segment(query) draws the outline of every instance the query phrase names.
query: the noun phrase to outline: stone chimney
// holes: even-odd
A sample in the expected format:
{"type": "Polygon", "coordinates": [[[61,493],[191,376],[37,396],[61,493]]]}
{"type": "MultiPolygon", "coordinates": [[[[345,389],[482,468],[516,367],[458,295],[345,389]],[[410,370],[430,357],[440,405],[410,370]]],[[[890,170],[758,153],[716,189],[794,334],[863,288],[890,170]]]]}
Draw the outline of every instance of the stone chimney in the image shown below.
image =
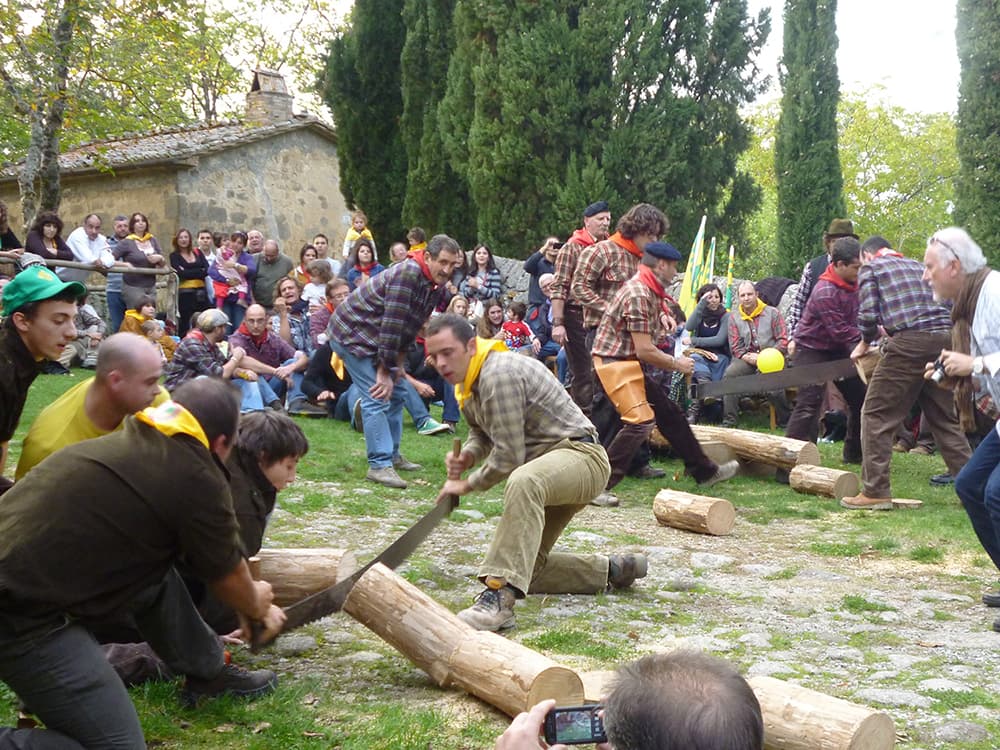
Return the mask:
{"type": "Polygon", "coordinates": [[[292,120],[292,95],[288,93],[283,76],[277,71],[262,69],[256,69],[254,73],[251,90],[247,95],[246,122],[259,125],[275,124],[292,120]]]}

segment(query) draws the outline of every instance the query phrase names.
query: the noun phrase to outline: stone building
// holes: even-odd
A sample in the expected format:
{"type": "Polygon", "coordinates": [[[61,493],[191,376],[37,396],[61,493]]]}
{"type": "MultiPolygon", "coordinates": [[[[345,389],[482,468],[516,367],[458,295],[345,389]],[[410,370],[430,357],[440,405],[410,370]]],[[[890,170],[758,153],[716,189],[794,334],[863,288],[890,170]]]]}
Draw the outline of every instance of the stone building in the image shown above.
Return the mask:
{"type": "MultiPolygon", "coordinates": [[[[331,248],[340,249],[351,219],[340,189],[336,134],[333,129],[311,114],[292,114],[292,100],[279,73],[259,69],[254,76],[244,119],[213,125],[203,124],[88,143],[61,154],[62,192],[60,212],[68,234],[91,211],[104,217],[104,233],[110,232],[112,216],[139,211],[149,216],[150,229],[167,252],[174,232],[180,227],[226,231],[258,229],[268,238],[277,239],[284,252],[297,260],[299,247],[320,232],[328,235],[331,248]]],[[[10,224],[24,241],[17,183],[17,164],[0,168],[0,198],[10,207],[10,224]]]]}

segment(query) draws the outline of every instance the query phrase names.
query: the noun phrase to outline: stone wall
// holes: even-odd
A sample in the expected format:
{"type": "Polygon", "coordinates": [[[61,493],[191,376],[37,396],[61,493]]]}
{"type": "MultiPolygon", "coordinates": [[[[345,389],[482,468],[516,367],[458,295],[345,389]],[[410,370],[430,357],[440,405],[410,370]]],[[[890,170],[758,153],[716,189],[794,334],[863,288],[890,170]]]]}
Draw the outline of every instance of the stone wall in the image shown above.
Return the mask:
{"type": "Polygon", "coordinates": [[[201,157],[195,167],[179,172],[177,179],[177,198],[180,221],[195,231],[203,225],[215,228],[258,228],[268,238],[277,239],[284,252],[297,260],[299,247],[321,232],[329,237],[331,247],[338,253],[350,224],[350,215],[340,190],[339,171],[335,146],[328,140],[305,128],[237,148],[201,157]]]}

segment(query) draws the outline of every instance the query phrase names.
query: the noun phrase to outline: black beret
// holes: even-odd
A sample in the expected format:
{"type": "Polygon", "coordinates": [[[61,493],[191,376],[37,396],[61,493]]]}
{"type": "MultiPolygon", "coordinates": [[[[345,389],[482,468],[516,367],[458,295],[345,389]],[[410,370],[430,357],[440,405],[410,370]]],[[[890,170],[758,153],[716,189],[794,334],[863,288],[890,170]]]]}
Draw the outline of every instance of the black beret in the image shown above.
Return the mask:
{"type": "Polygon", "coordinates": [[[589,205],[585,208],[583,213],[584,217],[591,217],[599,213],[610,211],[607,201],[599,201],[589,205]]]}
{"type": "Polygon", "coordinates": [[[682,255],[674,246],[669,243],[663,242],[653,242],[647,244],[643,251],[659,259],[678,261],[682,260],[682,255]]]}

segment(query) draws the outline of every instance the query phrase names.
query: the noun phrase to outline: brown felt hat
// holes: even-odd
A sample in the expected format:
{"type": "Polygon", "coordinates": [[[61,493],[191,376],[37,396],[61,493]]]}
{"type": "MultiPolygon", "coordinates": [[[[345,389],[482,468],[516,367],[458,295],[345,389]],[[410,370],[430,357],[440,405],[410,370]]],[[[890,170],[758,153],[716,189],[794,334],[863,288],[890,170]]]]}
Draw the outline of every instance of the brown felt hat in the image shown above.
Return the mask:
{"type": "Polygon", "coordinates": [[[828,229],[825,233],[825,238],[830,238],[851,237],[855,239],[859,239],[858,235],[854,232],[853,224],[851,220],[837,218],[831,221],[828,229]]]}

